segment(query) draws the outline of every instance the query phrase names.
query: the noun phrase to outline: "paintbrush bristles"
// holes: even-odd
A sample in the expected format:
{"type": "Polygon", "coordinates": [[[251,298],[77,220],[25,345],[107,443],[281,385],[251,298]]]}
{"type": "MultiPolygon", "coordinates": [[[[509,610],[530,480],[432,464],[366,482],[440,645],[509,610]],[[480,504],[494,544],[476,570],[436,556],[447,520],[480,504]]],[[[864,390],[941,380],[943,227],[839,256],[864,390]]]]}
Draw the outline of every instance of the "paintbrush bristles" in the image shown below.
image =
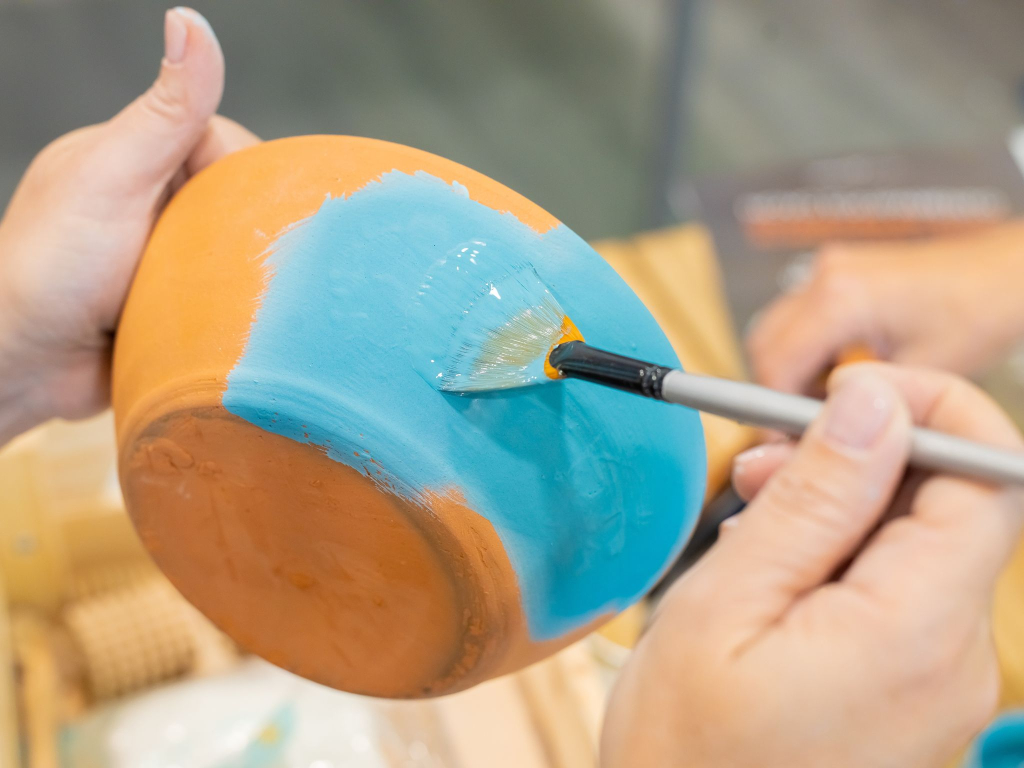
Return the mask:
{"type": "Polygon", "coordinates": [[[433,265],[420,287],[417,298],[423,322],[432,324],[450,322],[451,328],[439,334],[440,349],[429,350],[429,358],[416,365],[422,374],[436,389],[452,392],[476,392],[520,387],[550,379],[552,374],[545,369],[548,352],[565,336],[567,328],[576,329],[529,261],[521,259],[509,260],[499,245],[472,241],[451,251],[433,265]]]}
{"type": "Polygon", "coordinates": [[[462,338],[457,350],[449,358],[439,385],[441,390],[457,392],[475,392],[526,386],[548,378],[544,368],[548,353],[564,334],[565,314],[549,292],[539,298],[538,305],[522,308],[498,327],[482,327],[462,338]]]}

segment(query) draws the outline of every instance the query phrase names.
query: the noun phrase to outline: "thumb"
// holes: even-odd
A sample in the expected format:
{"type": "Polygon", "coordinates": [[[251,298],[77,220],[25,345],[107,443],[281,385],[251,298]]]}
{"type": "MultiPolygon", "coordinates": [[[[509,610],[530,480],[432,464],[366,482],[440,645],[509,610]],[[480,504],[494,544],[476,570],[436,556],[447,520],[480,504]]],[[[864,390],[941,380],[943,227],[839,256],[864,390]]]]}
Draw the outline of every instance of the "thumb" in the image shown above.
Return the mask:
{"type": "Polygon", "coordinates": [[[878,374],[851,372],[841,380],[820,415],[799,444],[791,460],[773,475],[739,520],[735,529],[711,552],[707,569],[729,591],[726,600],[739,612],[736,617],[755,631],[779,618],[803,594],[826,582],[857,550],[888,507],[904,471],[909,449],[911,422],[908,410],[897,388],[878,374]]]}
{"type": "Polygon", "coordinates": [[[218,42],[208,22],[195,10],[179,7],[166,12],[164,28],[165,52],[158,78],[148,90],[108,122],[104,127],[104,138],[115,169],[123,172],[108,175],[130,187],[128,191],[136,192],[140,184],[164,186],[185,161],[206,130],[208,122],[218,108],[224,85],[224,58],[218,42]]]}

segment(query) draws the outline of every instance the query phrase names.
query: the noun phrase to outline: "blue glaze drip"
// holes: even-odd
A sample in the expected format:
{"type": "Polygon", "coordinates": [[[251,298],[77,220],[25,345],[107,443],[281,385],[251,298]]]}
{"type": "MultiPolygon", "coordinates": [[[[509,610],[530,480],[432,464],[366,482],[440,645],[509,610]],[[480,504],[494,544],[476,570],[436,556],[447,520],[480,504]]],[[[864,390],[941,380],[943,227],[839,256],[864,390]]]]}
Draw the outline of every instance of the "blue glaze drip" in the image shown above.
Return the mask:
{"type": "Polygon", "coordinates": [[[487,244],[488,260],[507,269],[529,262],[587,339],[598,346],[674,366],[679,361],[655,321],[628,287],[588,245],[563,225],[540,235],[514,217],[470,200],[466,189],[423,173],[411,175],[393,171],[348,197],[326,200],[317,213],[279,237],[267,260],[272,274],[243,355],[230,376],[223,403],[230,412],[268,431],[324,448],[331,458],[362,471],[389,490],[419,502],[425,493],[459,489],[468,505],[492,523],[517,574],[530,636],[540,641],[560,636],[598,617],[622,610],[645,593],[677,554],[695,522],[702,501],[706,469],[702,430],[696,412],[573,381],[467,396],[439,393],[417,371],[425,354],[446,343],[453,317],[426,313],[417,299],[426,276],[442,257],[476,240],[487,244]]]}

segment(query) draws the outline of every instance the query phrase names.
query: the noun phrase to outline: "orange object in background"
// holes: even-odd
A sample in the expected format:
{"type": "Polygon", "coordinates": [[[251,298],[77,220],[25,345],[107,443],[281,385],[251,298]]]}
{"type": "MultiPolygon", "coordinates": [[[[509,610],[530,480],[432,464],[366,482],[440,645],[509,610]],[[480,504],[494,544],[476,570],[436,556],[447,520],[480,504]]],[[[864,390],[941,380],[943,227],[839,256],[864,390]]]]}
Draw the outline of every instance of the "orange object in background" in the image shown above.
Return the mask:
{"type": "Polygon", "coordinates": [[[876,361],[879,359],[872,347],[864,343],[856,343],[845,346],[837,355],[832,367],[822,372],[814,383],[810,395],[824,398],[826,392],[828,379],[834,369],[841,366],[851,364],[876,361]]]}
{"type": "Polygon", "coordinates": [[[855,344],[844,348],[837,357],[837,366],[861,362],[865,362],[874,361],[878,359],[873,349],[868,344],[855,344]]]}

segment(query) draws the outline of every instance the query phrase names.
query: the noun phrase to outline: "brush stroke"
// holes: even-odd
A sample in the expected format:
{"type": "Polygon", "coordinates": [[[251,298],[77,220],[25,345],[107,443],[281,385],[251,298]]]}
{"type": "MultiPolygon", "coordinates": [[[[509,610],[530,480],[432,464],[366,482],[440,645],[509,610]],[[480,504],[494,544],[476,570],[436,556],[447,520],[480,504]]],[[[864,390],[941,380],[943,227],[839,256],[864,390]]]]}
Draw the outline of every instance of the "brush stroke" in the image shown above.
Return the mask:
{"type": "Polygon", "coordinates": [[[597,618],[623,609],[644,594],[679,551],[696,520],[703,495],[706,468],[702,432],[698,414],[576,381],[470,396],[439,393],[417,372],[418,356],[444,345],[453,318],[425,314],[415,300],[428,272],[441,258],[478,242],[486,243],[489,259],[507,269],[526,260],[593,344],[676,367],[679,361],[653,318],[619,276],[583,241],[562,224],[540,235],[514,217],[471,200],[466,189],[421,172],[414,175],[393,171],[345,198],[327,198],[315,214],[278,238],[267,258],[271,276],[242,356],[229,377],[222,403],[234,414],[270,432],[322,447],[331,458],[364,472],[385,490],[420,503],[447,488],[459,488],[466,504],[492,523],[516,572],[532,639],[556,638],[597,618]]]}

